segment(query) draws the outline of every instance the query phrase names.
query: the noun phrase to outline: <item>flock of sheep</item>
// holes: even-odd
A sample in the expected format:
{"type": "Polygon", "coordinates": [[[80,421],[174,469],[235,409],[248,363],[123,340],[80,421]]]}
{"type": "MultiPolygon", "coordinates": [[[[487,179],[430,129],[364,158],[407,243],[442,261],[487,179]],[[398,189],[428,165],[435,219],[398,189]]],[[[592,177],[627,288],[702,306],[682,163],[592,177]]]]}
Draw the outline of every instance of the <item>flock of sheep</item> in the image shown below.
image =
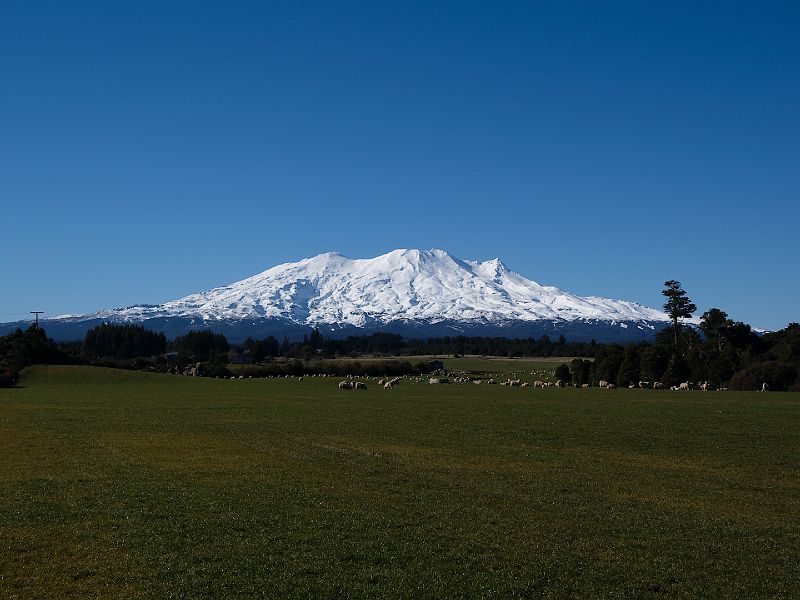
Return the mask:
{"type": "MultiPolygon", "coordinates": [[[[482,384],[515,387],[530,387],[543,389],[552,387],[559,388],[572,387],[571,383],[560,380],[553,382],[541,380],[536,380],[531,383],[525,382],[518,378],[513,379],[509,378],[505,381],[497,381],[493,378],[472,378],[465,376],[457,376],[452,379],[440,376],[431,376],[426,383],[431,385],[454,384],[482,384]]],[[[697,389],[704,391],[727,391],[727,387],[714,388],[707,380],[696,385],[692,382],[687,381],[668,388],[674,391],[692,390],[697,389]]],[[[424,383],[424,378],[420,377],[405,376],[383,379],[373,378],[379,387],[386,389],[391,389],[400,384],[402,379],[407,378],[413,383],[424,383]]],[[[349,374],[348,379],[338,382],[338,388],[342,390],[367,390],[367,384],[362,381],[354,380],[353,376],[349,374]]],[[[631,389],[667,389],[666,385],[661,382],[638,381],[638,386],[632,383],[627,387],[631,389]]],[[[601,379],[598,384],[599,389],[615,389],[617,385],[601,379]]],[[[769,385],[765,381],[759,391],[764,392],[770,391],[769,385]]],[[[307,377],[317,377],[317,375],[300,376],[297,381],[302,381],[307,377]]],[[[583,384],[575,387],[590,388],[590,384],[583,384]]],[[[244,376],[233,377],[229,379],[244,379],[244,376]]],[[[331,377],[323,374],[318,377],[331,377]]],[[[516,372],[511,374],[516,376],[516,372]]]]}
{"type": "MultiPolygon", "coordinates": [[[[555,382],[536,380],[532,382],[523,382],[520,378],[514,379],[509,378],[505,381],[497,381],[493,378],[486,379],[458,376],[453,379],[452,383],[461,384],[471,383],[478,385],[482,384],[515,387],[530,387],[543,389],[552,387],[559,388],[573,387],[571,383],[559,380],[555,382]]],[[[687,381],[668,388],[673,391],[693,390],[698,389],[704,391],[727,391],[727,387],[713,388],[708,381],[700,382],[697,386],[692,382],[687,381]]],[[[651,385],[649,381],[639,381],[637,385],[631,383],[627,388],[632,389],[667,389],[667,385],[657,381],[651,385]]],[[[338,383],[338,387],[343,390],[354,389],[367,390],[366,382],[345,380],[338,383]]],[[[392,379],[378,379],[376,384],[384,389],[391,389],[400,384],[402,377],[396,377],[392,379]]],[[[427,383],[431,385],[450,384],[451,379],[439,376],[429,378],[427,383]]],[[[598,384],[599,389],[615,389],[617,385],[601,379],[598,384]]],[[[418,377],[408,377],[414,383],[422,383],[425,379],[418,377]]],[[[764,392],[769,391],[769,385],[764,382],[760,391],[764,392]]],[[[590,388],[589,383],[574,387],[590,388]]]]}

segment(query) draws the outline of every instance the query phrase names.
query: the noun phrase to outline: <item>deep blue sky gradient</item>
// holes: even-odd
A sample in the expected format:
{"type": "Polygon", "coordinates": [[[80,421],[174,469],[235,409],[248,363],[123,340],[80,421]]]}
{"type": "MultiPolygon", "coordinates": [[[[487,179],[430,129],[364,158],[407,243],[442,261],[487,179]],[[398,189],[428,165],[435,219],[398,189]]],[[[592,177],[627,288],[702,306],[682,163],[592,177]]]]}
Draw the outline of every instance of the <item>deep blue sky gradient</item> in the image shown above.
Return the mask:
{"type": "Polygon", "coordinates": [[[718,305],[734,318],[772,329],[800,319],[800,2],[643,3],[491,2],[39,2],[11,0],[0,5],[0,321],[18,320],[35,308],[53,314],[163,301],[240,279],[280,263],[334,250],[352,257],[370,257],[400,247],[443,248],[463,258],[498,258],[527,277],[580,294],[624,298],[660,307],[662,282],[678,278],[701,310],[718,305]]]}

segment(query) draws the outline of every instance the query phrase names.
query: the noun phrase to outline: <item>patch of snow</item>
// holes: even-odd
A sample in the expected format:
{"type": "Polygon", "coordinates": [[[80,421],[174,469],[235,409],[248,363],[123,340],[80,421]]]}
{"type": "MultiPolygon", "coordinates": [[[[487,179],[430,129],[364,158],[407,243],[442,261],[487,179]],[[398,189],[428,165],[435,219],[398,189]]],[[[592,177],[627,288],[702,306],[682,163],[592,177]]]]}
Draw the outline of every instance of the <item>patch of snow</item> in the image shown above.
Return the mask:
{"type": "Polygon", "coordinates": [[[353,259],[331,252],[292,263],[281,264],[241,281],[158,305],[142,305],[93,313],[82,317],[126,321],[171,317],[197,318],[205,321],[262,318],[280,318],[304,325],[377,325],[399,320],[435,322],[448,321],[489,323],[513,320],[525,321],[558,320],[566,321],[591,320],[640,322],[643,327],[653,328],[652,322],[668,321],[666,313],[628,301],[576,296],[553,286],[544,286],[510,270],[498,259],[481,262],[459,259],[442,250],[399,249],[371,259],[353,259]]]}

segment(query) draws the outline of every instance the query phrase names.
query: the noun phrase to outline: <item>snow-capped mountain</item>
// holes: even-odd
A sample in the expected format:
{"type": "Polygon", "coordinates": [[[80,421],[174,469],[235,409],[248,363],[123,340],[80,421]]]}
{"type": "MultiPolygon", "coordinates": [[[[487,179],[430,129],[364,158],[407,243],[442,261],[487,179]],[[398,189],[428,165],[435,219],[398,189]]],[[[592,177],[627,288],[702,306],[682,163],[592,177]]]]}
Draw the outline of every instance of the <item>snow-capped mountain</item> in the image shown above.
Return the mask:
{"type": "Polygon", "coordinates": [[[346,334],[385,330],[421,336],[455,334],[524,336],[561,331],[569,338],[602,339],[647,337],[669,319],[663,312],[628,301],[576,296],[553,286],[543,286],[510,270],[498,259],[481,262],[460,259],[438,249],[427,251],[400,249],[372,259],[350,259],[334,252],[295,262],[279,265],[241,281],[158,305],[140,305],[80,315],[65,315],[47,320],[48,331],[78,328],[84,330],[101,321],[142,323],[173,335],[192,328],[208,327],[235,339],[266,334],[301,334],[311,327],[346,334]]]}

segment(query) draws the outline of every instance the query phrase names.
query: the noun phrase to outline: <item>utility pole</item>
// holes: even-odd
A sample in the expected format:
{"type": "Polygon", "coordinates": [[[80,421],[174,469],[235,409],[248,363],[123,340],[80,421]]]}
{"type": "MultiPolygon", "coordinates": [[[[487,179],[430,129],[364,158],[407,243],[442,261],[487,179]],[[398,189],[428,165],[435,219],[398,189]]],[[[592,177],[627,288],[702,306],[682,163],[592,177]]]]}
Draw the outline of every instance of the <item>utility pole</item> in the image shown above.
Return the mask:
{"type": "Polygon", "coordinates": [[[39,315],[44,313],[42,311],[29,311],[35,315],[35,325],[34,323],[35,331],[35,341],[34,339],[35,355],[36,355],[35,360],[38,362],[40,354],[39,347],[39,315]]]}

